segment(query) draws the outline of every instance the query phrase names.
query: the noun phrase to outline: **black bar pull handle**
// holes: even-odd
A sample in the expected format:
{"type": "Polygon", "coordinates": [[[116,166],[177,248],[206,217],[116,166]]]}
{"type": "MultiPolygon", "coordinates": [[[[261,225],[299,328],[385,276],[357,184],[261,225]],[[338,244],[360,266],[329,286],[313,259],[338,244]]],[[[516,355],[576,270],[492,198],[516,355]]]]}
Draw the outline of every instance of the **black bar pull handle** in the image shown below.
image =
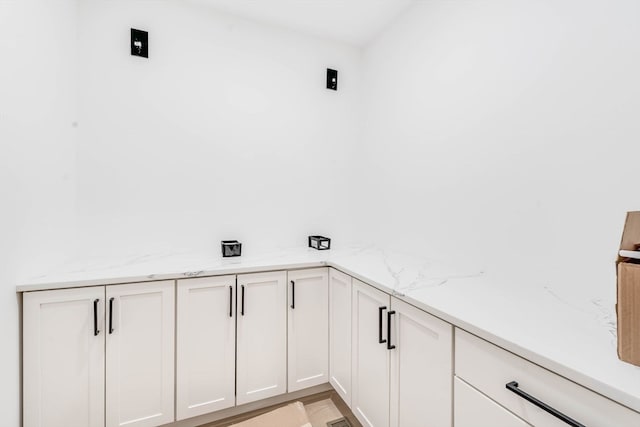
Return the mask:
{"type": "Polygon", "coordinates": [[[113,305],[114,299],[112,296],[109,301],[109,334],[111,334],[114,332],[113,323],[113,305]]]}
{"type": "Polygon", "coordinates": [[[241,285],[241,315],[244,316],[245,294],[245,286],[243,285],[241,285]]]}
{"type": "Polygon", "coordinates": [[[387,342],[387,340],[382,338],[383,320],[383,311],[387,309],[387,307],[386,306],[383,306],[379,307],[379,343],[382,344],[387,342]]]}
{"type": "Polygon", "coordinates": [[[292,290],[292,298],[291,309],[295,309],[295,281],[292,280],[291,282],[292,290]]]}
{"type": "Polygon", "coordinates": [[[570,426],[575,427],[587,427],[582,424],[569,417],[546,404],[518,388],[518,382],[514,381],[506,384],[506,388],[510,391],[541,409],[545,411],[555,417],[559,419],[570,426]]]}
{"type": "Polygon", "coordinates": [[[387,313],[387,349],[390,350],[394,349],[397,347],[395,345],[391,345],[391,316],[397,313],[393,310],[392,310],[387,313]]]}
{"type": "Polygon", "coordinates": [[[233,287],[231,286],[229,286],[229,317],[232,317],[233,315],[232,311],[233,297],[233,287]]]}
{"type": "Polygon", "coordinates": [[[93,303],[93,308],[94,314],[93,312],[94,328],[94,336],[97,336],[100,332],[98,329],[98,312],[97,314],[99,299],[95,299],[93,303]]]}

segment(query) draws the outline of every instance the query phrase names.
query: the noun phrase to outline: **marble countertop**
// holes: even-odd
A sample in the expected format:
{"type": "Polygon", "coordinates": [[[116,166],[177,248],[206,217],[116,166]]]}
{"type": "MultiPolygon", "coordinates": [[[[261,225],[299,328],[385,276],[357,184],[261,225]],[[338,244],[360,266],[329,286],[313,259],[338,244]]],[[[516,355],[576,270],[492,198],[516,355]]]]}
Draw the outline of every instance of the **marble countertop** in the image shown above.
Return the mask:
{"type": "Polygon", "coordinates": [[[234,258],[224,258],[212,252],[168,251],[136,255],[98,256],[73,260],[48,271],[23,279],[17,288],[18,292],[112,284],[118,284],[149,281],[182,279],[186,278],[276,270],[317,267],[326,265],[326,252],[305,248],[291,248],[272,252],[234,258]]]}
{"type": "Polygon", "coordinates": [[[373,246],[353,246],[347,248],[318,251],[306,248],[295,248],[239,258],[223,259],[217,254],[202,252],[166,252],[128,257],[107,257],[78,260],[24,281],[17,288],[18,292],[108,284],[112,284],[276,270],[331,266],[408,302],[430,313],[626,406],[640,412],[640,368],[621,361],[616,356],[616,317],[613,305],[595,298],[587,304],[579,304],[567,298],[546,283],[524,283],[519,279],[489,274],[479,267],[462,266],[408,254],[392,252],[373,246]]]}

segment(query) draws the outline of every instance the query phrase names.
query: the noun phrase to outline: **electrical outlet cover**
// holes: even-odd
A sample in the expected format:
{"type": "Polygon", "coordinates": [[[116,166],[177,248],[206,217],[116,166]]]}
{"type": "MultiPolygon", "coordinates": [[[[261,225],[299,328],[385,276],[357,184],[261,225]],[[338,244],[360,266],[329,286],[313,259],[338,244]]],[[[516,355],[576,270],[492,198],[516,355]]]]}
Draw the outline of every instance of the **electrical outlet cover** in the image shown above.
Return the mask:
{"type": "Polygon", "coordinates": [[[148,59],[148,32],[146,31],[131,28],[131,55],[143,57],[148,59]]]}
{"type": "Polygon", "coordinates": [[[327,89],[336,90],[337,90],[338,72],[337,70],[327,68],[327,77],[326,81],[327,85],[327,89]]]}

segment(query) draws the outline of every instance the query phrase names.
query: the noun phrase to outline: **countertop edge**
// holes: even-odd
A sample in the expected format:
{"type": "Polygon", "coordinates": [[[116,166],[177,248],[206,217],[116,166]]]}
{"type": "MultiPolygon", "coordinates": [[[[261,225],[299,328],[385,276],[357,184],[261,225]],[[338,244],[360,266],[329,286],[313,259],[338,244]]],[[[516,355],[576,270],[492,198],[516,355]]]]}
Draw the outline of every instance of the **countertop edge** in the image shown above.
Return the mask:
{"type": "Polygon", "coordinates": [[[16,286],[16,293],[63,289],[122,284],[138,283],[167,280],[178,280],[202,277],[219,276],[231,274],[239,274],[261,272],[313,268],[328,266],[325,260],[309,262],[258,265],[252,266],[237,266],[229,265],[218,269],[208,270],[198,270],[189,272],[154,274],[131,276],[123,276],[111,278],[55,282],[47,282],[32,284],[25,284],[16,286]]]}

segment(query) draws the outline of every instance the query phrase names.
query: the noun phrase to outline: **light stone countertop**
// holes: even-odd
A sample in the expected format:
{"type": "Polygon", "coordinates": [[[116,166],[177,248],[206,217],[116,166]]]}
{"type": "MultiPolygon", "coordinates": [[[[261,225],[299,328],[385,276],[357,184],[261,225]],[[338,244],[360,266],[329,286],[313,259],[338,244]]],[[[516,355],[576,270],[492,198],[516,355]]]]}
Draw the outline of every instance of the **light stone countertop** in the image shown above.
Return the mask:
{"type": "Polygon", "coordinates": [[[640,368],[620,361],[616,351],[616,318],[613,305],[594,298],[588,305],[570,301],[546,283],[525,283],[509,277],[492,275],[477,267],[467,267],[385,250],[372,245],[318,251],[306,248],[285,249],[263,254],[224,259],[220,255],[209,252],[166,252],[128,257],[106,257],[78,260],[24,281],[16,288],[18,292],[206,276],[330,266],[391,294],[438,317],[626,406],[640,413],[640,368]]]}

